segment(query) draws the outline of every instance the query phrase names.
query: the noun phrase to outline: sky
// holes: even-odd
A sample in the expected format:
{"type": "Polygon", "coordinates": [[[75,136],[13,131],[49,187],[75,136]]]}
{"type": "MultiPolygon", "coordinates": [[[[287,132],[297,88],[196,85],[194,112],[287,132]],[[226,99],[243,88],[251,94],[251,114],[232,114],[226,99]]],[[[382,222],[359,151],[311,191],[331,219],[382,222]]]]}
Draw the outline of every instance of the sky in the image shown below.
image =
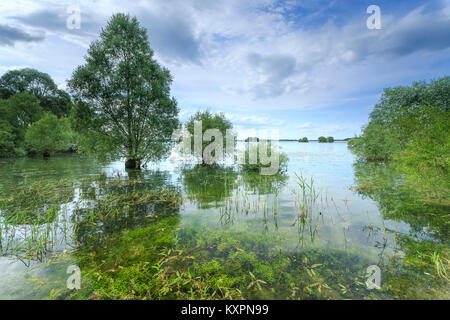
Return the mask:
{"type": "Polygon", "coordinates": [[[0,75],[9,70],[27,67],[48,73],[63,90],[75,67],[83,64],[89,44],[96,39],[112,14],[121,12],[136,16],[148,33],[150,44],[159,63],[170,69],[174,79],[171,92],[178,102],[181,121],[185,121],[198,110],[209,109],[214,112],[224,112],[236,129],[244,133],[277,130],[281,139],[297,139],[305,136],[313,140],[322,135],[341,139],[358,135],[385,88],[401,85],[409,85],[415,81],[436,79],[450,74],[450,0],[417,1],[413,0],[342,0],[338,1],[264,0],[154,0],[144,1],[92,0],[88,1],[0,0],[0,75]],[[368,29],[366,21],[371,15],[366,9],[371,5],[377,5],[380,9],[381,29],[368,29]],[[80,8],[80,28],[67,28],[67,22],[73,6],[80,8]]]}

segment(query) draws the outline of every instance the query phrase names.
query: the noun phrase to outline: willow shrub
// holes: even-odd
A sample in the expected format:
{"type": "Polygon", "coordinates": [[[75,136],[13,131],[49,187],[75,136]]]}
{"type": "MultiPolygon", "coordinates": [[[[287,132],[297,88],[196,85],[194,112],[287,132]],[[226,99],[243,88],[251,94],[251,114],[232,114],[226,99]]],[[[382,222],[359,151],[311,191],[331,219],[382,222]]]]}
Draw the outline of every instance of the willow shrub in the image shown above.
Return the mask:
{"type": "MultiPolygon", "coordinates": [[[[267,168],[271,167],[272,163],[265,164],[261,163],[261,160],[259,154],[259,146],[258,144],[257,151],[257,156],[256,163],[253,164],[249,163],[249,149],[247,148],[245,152],[245,156],[246,162],[243,164],[241,164],[241,168],[243,171],[250,172],[260,172],[261,168],[267,168]]],[[[289,161],[289,159],[286,153],[279,152],[278,154],[278,158],[279,168],[278,173],[282,173],[286,171],[287,169],[287,165],[289,161]]],[[[268,153],[267,157],[271,158],[271,151],[270,146],[267,152],[268,153]]]]}
{"type": "Polygon", "coordinates": [[[395,154],[393,158],[409,180],[423,186],[432,185],[435,192],[444,191],[448,192],[450,185],[450,180],[448,176],[450,159],[449,160],[450,140],[450,110],[443,110],[435,106],[424,105],[415,117],[409,120],[414,124],[415,130],[412,132],[408,142],[403,150],[395,154]]]}

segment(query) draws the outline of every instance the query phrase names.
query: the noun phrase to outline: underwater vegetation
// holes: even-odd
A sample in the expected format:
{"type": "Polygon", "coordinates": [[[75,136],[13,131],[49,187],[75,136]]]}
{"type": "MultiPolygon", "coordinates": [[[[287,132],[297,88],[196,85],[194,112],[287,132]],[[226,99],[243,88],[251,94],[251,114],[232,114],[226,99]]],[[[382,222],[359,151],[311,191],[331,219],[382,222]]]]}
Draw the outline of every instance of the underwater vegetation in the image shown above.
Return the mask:
{"type": "Polygon", "coordinates": [[[0,297],[11,299],[25,298],[40,299],[436,299],[448,299],[450,278],[447,212],[444,201],[427,198],[425,193],[409,186],[395,169],[385,165],[356,163],[354,186],[348,192],[358,198],[343,199],[324,188],[319,179],[303,171],[267,176],[232,168],[196,166],[183,168],[175,180],[168,172],[143,170],[75,177],[41,177],[17,183],[15,187],[1,187],[0,238],[1,258],[24,265],[21,273],[10,269],[0,259],[0,297]],[[377,223],[375,219],[357,218],[358,213],[351,204],[356,199],[372,199],[378,208],[382,223],[377,223]],[[367,266],[376,264],[383,270],[381,290],[368,290],[365,283],[367,266]],[[69,290],[66,286],[68,265],[77,265],[82,273],[81,290],[69,290]],[[408,228],[398,228],[394,223],[407,223],[408,228]]]}

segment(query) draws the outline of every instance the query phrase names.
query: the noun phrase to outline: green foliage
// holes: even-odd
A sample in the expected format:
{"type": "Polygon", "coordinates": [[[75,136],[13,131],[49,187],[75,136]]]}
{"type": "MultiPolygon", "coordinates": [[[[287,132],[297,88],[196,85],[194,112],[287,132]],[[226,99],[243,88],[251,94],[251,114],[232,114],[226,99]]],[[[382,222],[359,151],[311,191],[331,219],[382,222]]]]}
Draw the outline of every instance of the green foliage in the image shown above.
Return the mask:
{"type": "Polygon", "coordinates": [[[48,111],[51,112],[59,117],[65,117],[70,115],[73,106],[72,101],[70,95],[66,92],[62,90],[57,90],[51,95],[47,95],[40,98],[40,105],[43,107],[44,111],[48,111]]]}
{"type": "MultiPolygon", "coordinates": [[[[447,110],[450,106],[450,77],[444,77],[429,83],[423,82],[415,82],[409,87],[400,86],[392,88],[385,89],[379,103],[375,105],[374,109],[370,115],[370,121],[376,122],[380,124],[385,128],[397,134],[400,138],[406,138],[414,128],[408,127],[408,123],[403,121],[421,114],[422,104],[434,105],[441,110],[447,110]],[[406,133],[404,129],[409,129],[406,133]]],[[[406,142],[404,139],[399,142],[406,142]]]]}
{"type": "Polygon", "coordinates": [[[309,141],[307,137],[302,137],[304,138],[299,139],[299,142],[304,143],[310,142],[309,141]]]}
{"type": "Polygon", "coordinates": [[[374,109],[370,115],[370,122],[363,130],[363,134],[349,145],[351,149],[359,158],[370,161],[377,160],[391,160],[400,152],[404,151],[406,147],[410,142],[411,137],[415,136],[420,131],[426,129],[427,125],[423,121],[416,121],[421,118],[426,117],[425,113],[435,113],[444,112],[441,116],[445,117],[445,111],[448,111],[450,107],[450,77],[444,77],[429,83],[423,82],[415,82],[409,87],[398,86],[398,87],[385,89],[383,94],[379,103],[375,105],[374,109]],[[428,108],[424,106],[432,106],[432,108],[428,108]]]}
{"type": "Polygon", "coordinates": [[[2,119],[6,120],[14,127],[21,130],[25,130],[34,122],[40,119],[43,113],[42,109],[39,104],[39,100],[33,95],[27,92],[23,92],[12,95],[9,99],[0,101],[0,114],[2,115],[2,119]]]}
{"type": "MultiPolygon", "coordinates": [[[[249,143],[246,143],[245,158],[245,163],[240,165],[242,170],[248,172],[260,172],[261,168],[268,168],[274,165],[272,163],[264,164],[261,162],[260,155],[260,144],[258,143],[255,149],[256,157],[256,163],[252,164],[248,162],[250,162],[250,158],[249,143]]],[[[282,173],[286,171],[289,160],[287,154],[282,152],[278,152],[278,166],[279,168],[278,173],[282,173]]],[[[266,144],[267,152],[267,158],[271,159],[272,152],[271,148],[270,141],[266,144]]]]}
{"type": "Polygon", "coordinates": [[[370,122],[363,130],[362,136],[349,140],[348,146],[360,159],[368,161],[383,161],[394,160],[397,166],[405,173],[409,182],[426,185],[441,191],[448,190],[449,148],[450,77],[445,77],[428,83],[418,81],[409,87],[398,87],[385,89],[380,101],[375,107],[370,116],[370,122]]]}
{"type": "Polygon", "coordinates": [[[68,121],[63,119],[59,119],[51,113],[46,113],[40,120],[32,124],[25,134],[25,142],[31,151],[41,153],[49,153],[68,149],[70,141],[70,127],[68,127],[68,121]]]}
{"type": "Polygon", "coordinates": [[[2,120],[7,121],[2,123],[0,131],[0,137],[2,140],[0,147],[0,157],[18,156],[22,156],[26,154],[25,141],[25,134],[30,125],[41,118],[45,111],[50,112],[60,117],[69,115],[72,105],[71,98],[66,92],[59,90],[49,75],[36,70],[27,68],[25,69],[8,71],[0,79],[0,112],[0,116],[2,120]]]}
{"type": "Polygon", "coordinates": [[[334,138],[331,136],[327,137],[321,136],[318,138],[318,142],[321,143],[332,143],[334,142],[334,138]]]}
{"type": "Polygon", "coordinates": [[[0,156],[2,157],[21,156],[26,154],[25,149],[25,134],[30,125],[36,121],[39,120],[43,113],[38,99],[33,95],[27,92],[23,92],[12,95],[8,100],[0,100],[0,116],[1,120],[0,131],[1,144],[0,145],[0,156]]]}
{"type": "Polygon", "coordinates": [[[48,74],[40,72],[34,69],[25,68],[25,69],[7,71],[0,79],[0,99],[7,99],[17,93],[28,92],[32,94],[38,98],[40,104],[44,111],[49,111],[58,116],[65,116],[69,115],[72,105],[70,97],[66,92],[59,90],[54,82],[48,74]]]}
{"type": "Polygon", "coordinates": [[[169,70],[159,65],[153,58],[153,52],[149,45],[145,28],[141,27],[137,19],[124,14],[114,14],[102,31],[99,39],[91,44],[86,59],[86,64],[77,68],[68,84],[77,102],[73,114],[75,127],[81,136],[79,142],[81,151],[97,155],[102,154],[111,157],[123,157],[136,160],[138,168],[141,161],[158,160],[167,154],[171,146],[171,136],[174,129],[178,127],[178,111],[176,101],[170,97],[170,86],[172,79],[169,70]]]}
{"type": "MultiPolygon", "coordinates": [[[[225,151],[226,143],[226,138],[225,140],[227,130],[232,130],[232,123],[227,119],[223,113],[216,113],[214,114],[208,110],[203,111],[198,111],[195,115],[191,116],[189,120],[185,126],[188,132],[192,136],[191,143],[191,149],[193,153],[195,152],[194,147],[194,126],[196,121],[202,121],[202,137],[207,130],[212,129],[218,129],[222,135],[223,139],[223,153],[225,151]]],[[[212,143],[211,141],[206,141],[202,138],[202,156],[205,149],[208,145],[212,143]]]]}
{"type": "Polygon", "coordinates": [[[449,155],[450,145],[450,110],[441,110],[434,106],[422,106],[422,110],[418,111],[418,116],[414,117],[411,121],[416,122],[415,127],[423,127],[413,132],[408,142],[403,150],[394,155],[394,159],[406,176],[409,182],[424,186],[428,185],[432,185],[435,193],[442,193],[446,190],[450,190],[450,181],[448,178],[448,173],[450,166],[450,159],[449,155]]]}
{"type": "Polygon", "coordinates": [[[44,96],[57,89],[56,85],[48,74],[40,72],[34,69],[25,68],[18,70],[13,70],[9,71],[3,75],[0,79],[0,84],[2,96],[3,99],[7,99],[12,95],[22,92],[27,91],[39,97],[44,96]]]}
{"type": "Polygon", "coordinates": [[[392,150],[395,146],[395,141],[394,137],[382,133],[380,126],[375,123],[370,123],[363,129],[364,133],[362,136],[353,138],[348,142],[348,146],[358,157],[363,158],[368,161],[386,161],[391,159],[392,150]]]}
{"type": "Polygon", "coordinates": [[[8,121],[4,120],[0,120],[0,157],[6,157],[10,155],[15,153],[14,148],[15,150],[14,137],[14,129],[8,121]]]}

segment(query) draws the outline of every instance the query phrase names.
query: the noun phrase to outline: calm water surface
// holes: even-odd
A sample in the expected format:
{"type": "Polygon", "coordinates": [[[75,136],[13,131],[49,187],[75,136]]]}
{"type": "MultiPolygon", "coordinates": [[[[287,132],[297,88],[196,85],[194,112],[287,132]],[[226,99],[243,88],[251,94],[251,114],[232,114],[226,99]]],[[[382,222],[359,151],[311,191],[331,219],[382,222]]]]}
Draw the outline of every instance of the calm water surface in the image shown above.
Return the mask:
{"type": "MultiPolygon", "coordinates": [[[[372,197],[356,192],[351,187],[372,179],[373,170],[355,165],[355,159],[343,142],[327,144],[312,143],[280,142],[282,150],[289,156],[288,171],[276,177],[262,178],[255,174],[244,174],[236,169],[197,170],[168,160],[152,165],[138,173],[126,172],[122,161],[103,163],[73,155],[55,156],[49,160],[31,158],[0,160],[1,191],[3,197],[15,192],[17,186],[41,181],[45,185],[61,179],[67,179],[74,182],[73,191],[60,201],[58,217],[49,228],[55,228],[51,246],[43,253],[33,258],[21,256],[20,252],[11,253],[7,248],[33,233],[32,227],[26,224],[2,229],[0,267],[0,299],[23,298],[41,299],[49,297],[51,289],[64,288],[67,277],[65,272],[68,265],[77,263],[76,256],[70,257],[79,242],[74,241],[73,220],[75,211],[93,206],[89,199],[84,199],[80,187],[76,182],[87,178],[136,176],[143,181],[148,181],[148,189],[169,187],[180,191],[184,199],[182,206],[176,210],[179,217],[178,234],[179,242],[188,247],[201,245],[195,238],[195,232],[220,235],[266,237],[263,247],[254,248],[254,252],[275,250],[285,254],[296,254],[313,250],[340,254],[342,258],[338,266],[331,264],[329,268],[346,270],[349,279],[365,273],[365,268],[371,264],[390,267],[392,259],[401,259],[409,248],[405,248],[404,237],[413,237],[417,240],[440,242],[448,241],[448,230],[438,226],[434,228],[433,221],[420,221],[400,215],[386,207],[384,199],[396,196],[392,190],[372,197]],[[301,186],[301,179],[307,184],[306,192],[301,186]],[[57,258],[60,253],[64,253],[64,259],[57,258]]],[[[260,296],[268,298],[285,298],[282,287],[260,296]]],[[[159,214],[155,208],[143,208],[150,214],[159,214]]],[[[135,223],[124,219],[127,229],[133,228],[135,223]]],[[[340,297],[354,298],[343,291],[340,297]]],[[[78,240],[83,236],[75,235],[78,240]]]]}

